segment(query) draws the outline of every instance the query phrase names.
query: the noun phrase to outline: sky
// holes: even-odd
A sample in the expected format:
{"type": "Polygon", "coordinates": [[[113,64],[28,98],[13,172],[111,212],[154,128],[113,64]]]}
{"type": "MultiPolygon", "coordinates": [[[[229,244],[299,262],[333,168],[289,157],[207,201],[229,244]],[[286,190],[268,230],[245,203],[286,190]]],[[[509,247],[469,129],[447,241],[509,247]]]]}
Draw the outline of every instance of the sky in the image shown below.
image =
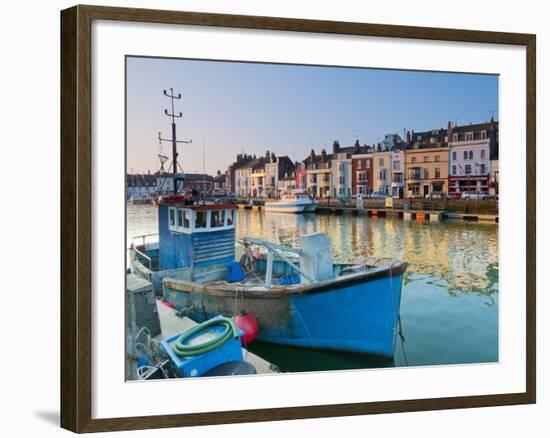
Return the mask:
{"type": "MultiPolygon", "coordinates": [[[[163,95],[163,90],[173,88],[175,93],[182,93],[182,100],[175,100],[175,112],[183,112],[183,117],[176,120],[178,139],[193,142],[178,145],[179,162],[185,172],[215,174],[217,170],[225,171],[239,153],[262,155],[269,149],[279,155],[287,155],[295,161],[304,159],[313,147],[318,154],[324,147],[330,154],[333,141],[338,140],[341,146],[351,146],[357,138],[361,143],[374,144],[390,133],[397,133],[403,137],[404,130],[423,131],[447,127],[448,120],[460,125],[487,121],[493,116],[498,120],[498,76],[462,73],[430,72],[337,67],[250,63],[194,60],[127,57],[127,171],[135,173],[155,172],[160,169],[158,131],[165,138],[171,138],[171,119],[164,114],[165,109],[171,110],[171,100],[163,95]]],[[[171,144],[167,142],[162,145],[164,154],[171,156],[171,144]]]]}

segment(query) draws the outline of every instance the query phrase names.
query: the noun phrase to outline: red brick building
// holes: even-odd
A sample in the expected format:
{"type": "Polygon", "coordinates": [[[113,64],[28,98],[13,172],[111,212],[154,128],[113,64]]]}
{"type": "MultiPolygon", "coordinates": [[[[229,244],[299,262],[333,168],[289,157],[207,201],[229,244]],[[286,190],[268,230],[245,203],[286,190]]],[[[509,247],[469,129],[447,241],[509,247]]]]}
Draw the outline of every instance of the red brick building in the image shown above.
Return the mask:
{"type": "Polygon", "coordinates": [[[359,194],[370,194],[373,190],[374,175],[373,168],[373,149],[368,146],[363,146],[356,150],[351,157],[352,165],[352,196],[356,196],[359,194]]]}

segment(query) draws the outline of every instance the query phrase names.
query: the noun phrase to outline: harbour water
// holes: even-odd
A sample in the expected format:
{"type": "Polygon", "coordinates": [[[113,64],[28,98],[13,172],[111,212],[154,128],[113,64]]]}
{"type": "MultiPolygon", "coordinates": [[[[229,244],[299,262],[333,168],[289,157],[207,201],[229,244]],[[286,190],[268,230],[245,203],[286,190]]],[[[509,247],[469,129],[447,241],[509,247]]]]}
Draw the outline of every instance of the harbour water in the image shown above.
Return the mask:
{"type": "MultiPolygon", "coordinates": [[[[399,340],[394,359],[389,360],[371,356],[314,351],[255,342],[250,349],[267,360],[275,364],[283,371],[311,371],[415,365],[481,363],[498,361],[498,224],[446,221],[439,223],[406,222],[400,219],[370,218],[366,216],[315,214],[297,215],[246,210],[238,210],[237,237],[253,236],[296,247],[299,235],[315,232],[326,233],[332,243],[333,259],[338,262],[354,262],[368,256],[389,257],[409,262],[404,281],[401,308],[401,319],[405,342],[399,340]]],[[[148,205],[127,205],[127,240],[129,245],[134,236],[157,232],[156,208],[148,205]]]]}

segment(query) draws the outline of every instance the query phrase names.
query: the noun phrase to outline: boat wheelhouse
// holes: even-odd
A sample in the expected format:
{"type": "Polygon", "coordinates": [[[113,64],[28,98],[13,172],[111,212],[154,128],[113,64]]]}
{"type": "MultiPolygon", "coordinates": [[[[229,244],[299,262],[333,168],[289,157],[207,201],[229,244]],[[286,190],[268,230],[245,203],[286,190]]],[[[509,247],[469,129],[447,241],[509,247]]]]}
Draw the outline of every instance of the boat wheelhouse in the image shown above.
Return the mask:
{"type": "Polygon", "coordinates": [[[234,204],[217,204],[211,203],[193,204],[189,201],[171,200],[172,196],[158,200],[158,234],[153,234],[138,236],[134,239],[130,248],[130,267],[132,271],[152,282],[157,295],[162,295],[162,279],[166,277],[185,279],[199,278],[207,275],[207,270],[226,269],[227,264],[235,260],[235,224],[236,216],[234,204]]]}

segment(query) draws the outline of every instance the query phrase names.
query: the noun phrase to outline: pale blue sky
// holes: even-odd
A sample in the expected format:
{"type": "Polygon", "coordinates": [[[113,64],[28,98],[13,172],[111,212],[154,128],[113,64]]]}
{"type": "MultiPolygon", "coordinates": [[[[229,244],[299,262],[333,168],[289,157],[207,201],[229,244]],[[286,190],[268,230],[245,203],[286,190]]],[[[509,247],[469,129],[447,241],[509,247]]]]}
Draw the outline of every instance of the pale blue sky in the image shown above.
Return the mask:
{"type": "MultiPolygon", "coordinates": [[[[342,146],[352,145],[358,137],[361,144],[378,142],[386,133],[398,133],[403,137],[403,129],[420,131],[446,127],[449,120],[463,124],[487,121],[498,108],[498,76],[489,75],[399,71],[360,68],[321,67],[132,57],[127,59],[127,170],[137,172],[155,171],[159,169],[157,131],[170,138],[171,120],[163,114],[165,108],[170,109],[170,100],[163,96],[163,89],[173,88],[182,94],[182,100],[176,101],[176,112],[181,111],[184,117],[176,122],[178,139],[192,139],[192,144],[179,146],[179,161],[185,172],[203,172],[202,148],[204,138],[206,171],[212,175],[218,169],[225,170],[239,152],[263,155],[267,149],[296,160],[305,158],[313,146],[318,153],[324,147],[330,152],[333,140],[339,140],[342,146]]],[[[164,143],[164,151],[171,155],[171,144],[164,143]]]]}

